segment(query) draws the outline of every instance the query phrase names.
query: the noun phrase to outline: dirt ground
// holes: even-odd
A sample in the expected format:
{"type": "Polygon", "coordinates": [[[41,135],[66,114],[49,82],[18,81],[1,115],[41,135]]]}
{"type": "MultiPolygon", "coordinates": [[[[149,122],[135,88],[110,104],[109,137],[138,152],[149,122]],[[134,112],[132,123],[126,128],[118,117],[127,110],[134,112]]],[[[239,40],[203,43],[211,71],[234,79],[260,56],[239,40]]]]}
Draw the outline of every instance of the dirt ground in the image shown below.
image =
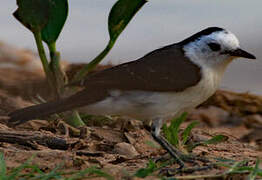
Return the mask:
{"type": "MultiPolygon", "coordinates": [[[[8,168],[16,167],[34,155],[33,162],[38,165],[43,171],[49,171],[59,165],[63,164],[67,171],[83,169],[94,165],[109,173],[118,179],[122,179],[126,178],[140,168],[146,167],[148,160],[158,158],[167,154],[163,149],[150,146],[148,142],[154,142],[145,126],[139,121],[122,117],[88,117],[86,122],[89,126],[76,129],[68,126],[59,119],[53,120],[34,120],[14,128],[10,128],[5,124],[8,120],[7,114],[14,110],[34,104],[37,94],[46,99],[50,99],[48,89],[41,73],[27,71],[7,68],[0,68],[0,151],[4,153],[8,168]]],[[[235,160],[242,160],[247,159],[250,165],[254,164],[257,157],[262,159],[262,135],[261,131],[262,123],[262,97],[245,93],[237,93],[220,90],[206,102],[190,113],[183,127],[191,121],[196,120],[201,123],[193,130],[191,137],[194,140],[205,140],[216,135],[221,134],[228,137],[227,141],[215,145],[201,146],[194,149],[193,153],[200,156],[210,157],[225,158],[235,160]]],[[[199,172],[195,174],[204,174],[217,173],[224,170],[220,168],[213,168],[199,172]]],[[[149,177],[146,179],[156,179],[156,177],[149,177]]],[[[75,66],[69,72],[74,71],[75,66]]]]}

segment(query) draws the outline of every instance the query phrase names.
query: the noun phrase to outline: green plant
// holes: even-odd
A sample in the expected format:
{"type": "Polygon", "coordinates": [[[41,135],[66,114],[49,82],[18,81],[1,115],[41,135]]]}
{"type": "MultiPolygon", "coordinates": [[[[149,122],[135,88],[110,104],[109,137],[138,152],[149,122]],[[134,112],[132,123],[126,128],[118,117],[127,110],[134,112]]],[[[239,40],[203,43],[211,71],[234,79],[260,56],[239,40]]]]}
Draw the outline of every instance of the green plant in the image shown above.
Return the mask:
{"type": "Polygon", "coordinates": [[[122,32],[126,27],[130,21],[139,10],[147,1],[145,0],[118,0],[114,5],[111,10],[109,14],[108,21],[108,28],[110,39],[105,49],[96,57],[81,70],[78,72],[74,78],[74,81],[78,81],[85,77],[85,75],[93,69],[97,64],[101,62],[103,58],[107,55],[114,45],[117,39],[122,32]]]}
{"type": "Polygon", "coordinates": [[[158,169],[156,164],[151,160],[149,160],[149,161],[146,168],[142,168],[137,171],[136,172],[134,175],[134,176],[142,178],[144,178],[148,176],[158,169]]]}
{"type": "Polygon", "coordinates": [[[191,173],[199,171],[203,169],[200,167],[193,168],[173,169],[174,173],[174,175],[170,177],[166,177],[156,172],[160,170],[163,168],[165,169],[165,168],[170,165],[174,163],[172,162],[167,162],[159,164],[154,162],[150,160],[145,168],[141,168],[136,171],[134,175],[136,177],[144,178],[148,176],[156,176],[160,179],[165,180],[186,179],[188,180],[201,179],[227,179],[235,175],[240,175],[247,176],[247,180],[254,180],[258,177],[262,177],[262,170],[259,166],[261,160],[257,159],[255,166],[249,166],[247,160],[239,161],[221,159],[217,159],[218,162],[216,163],[217,167],[223,167],[228,168],[223,172],[218,173],[214,174],[213,175],[211,170],[210,173],[206,173],[202,175],[183,175],[179,176],[178,174],[185,172],[189,172],[191,173]]]}
{"type": "Polygon", "coordinates": [[[186,180],[193,179],[229,179],[227,178],[233,175],[244,175],[242,176],[249,174],[247,178],[249,180],[255,180],[258,176],[261,177],[262,177],[262,169],[259,168],[259,164],[260,162],[258,158],[255,165],[255,167],[247,165],[248,160],[247,162],[246,160],[238,162],[235,162],[232,164],[218,163],[219,166],[227,167],[228,169],[225,171],[221,173],[217,174],[212,174],[196,175],[180,176],[176,176],[173,178],[178,179],[188,179],[186,180]]]}
{"type": "MultiPolygon", "coordinates": [[[[66,21],[68,13],[68,0],[17,0],[18,9],[13,13],[14,17],[33,33],[36,43],[38,51],[49,86],[56,98],[60,98],[63,94],[65,90],[65,85],[68,83],[67,78],[60,65],[60,54],[56,48],[56,42],[66,21]],[[49,61],[44,49],[43,42],[47,44],[49,51],[49,61]]],[[[111,9],[108,19],[108,28],[110,39],[105,49],[94,59],[75,75],[73,82],[79,81],[84,78],[87,74],[99,64],[112,48],[119,36],[134,16],[147,1],[145,0],[118,0],[111,9]]],[[[79,115],[78,112],[74,111],[73,116],[68,123],[76,127],[83,126],[84,124],[79,115]]]]}
{"type": "Polygon", "coordinates": [[[38,0],[17,0],[18,9],[13,13],[14,17],[32,32],[34,36],[37,45],[38,51],[49,85],[58,98],[61,93],[62,89],[65,84],[64,74],[63,73],[60,66],[60,57],[59,52],[56,51],[56,41],[58,37],[61,32],[67,17],[68,13],[68,4],[67,0],[50,0],[46,1],[38,0]],[[50,62],[48,62],[44,47],[42,42],[44,41],[47,44],[49,49],[50,55],[50,62]]]}
{"type": "MultiPolygon", "coordinates": [[[[184,130],[181,130],[180,126],[185,120],[187,116],[186,112],[179,117],[172,120],[170,125],[168,126],[165,124],[163,127],[163,131],[164,135],[168,141],[169,142],[177,148],[181,150],[186,153],[192,152],[193,149],[198,146],[212,144],[216,144],[227,140],[228,138],[226,136],[222,135],[217,135],[205,141],[198,142],[192,143],[188,143],[189,137],[193,128],[199,123],[195,122],[191,122],[184,130]]],[[[230,175],[241,174],[245,174],[249,173],[248,179],[250,180],[254,180],[257,176],[262,176],[262,171],[259,167],[259,163],[260,163],[259,159],[257,159],[255,167],[250,166],[246,165],[248,161],[242,161],[238,162],[231,160],[225,160],[220,158],[216,158],[216,160],[220,162],[218,163],[214,163],[218,166],[225,167],[229,168],[224,172],[220,174],[201,175],[181,176],[176,176],[173,178],[178,179],[192,179],[215,178],[220,178],[220,177],[224,178],[229,176],[230,175]]],[[[191,172],[193,169],[189,168],[191,172]]]]}
{"type": "Polygon", "coordinates": [[[188,143],[188,142],[192,129],[199,123],[195,121],[191,122],[183,131],[180,127],[182,123],[186,120],[187,114],[188,113],[183,113],[181,116],[172,120],[171,121],[170,125],[168,127],[165,123],[163,126],[163,133],[168,142],[169,142],[174,146],[179,149],[183,152],[185,153],[192,152],[192,151],[195,147],[203,145],[214,144],[222,142],[227,140],[227,137],[223,135],[217,135],[208,140],[200,142],[192,143],[188,143]],[[182,130],[181,137],[179,136],[182,130]]]}
{"type": "Polygon", "coordinates": [[[53,179],[74,180],[88,178],[102,177],[106,179],[107,180],[113,180],[114,178],[110,175],[95,167],[86,168],[86,169],[78,171],[66,172],[63,171],[63,167],[62,165],[58,166],[51,171],[49,172],[44,172],[36,165],[32,164],[32,160],[34,156],[28,160],[26,162],[15,168],[13,168],[8,171],[7,171],[3,153],[0,153],[0,179],[3,180],[25,179],[30,180],[49,180],[53,179]]]}
{"type": "Polygon", "coordinates": [[[262,169],[259,168],[260,161],[258,158],[255,165],[255,167],[250,170],[250,173],[248,177],[249,180],[255,180],[257,176],[262,176],[262,169]]]}

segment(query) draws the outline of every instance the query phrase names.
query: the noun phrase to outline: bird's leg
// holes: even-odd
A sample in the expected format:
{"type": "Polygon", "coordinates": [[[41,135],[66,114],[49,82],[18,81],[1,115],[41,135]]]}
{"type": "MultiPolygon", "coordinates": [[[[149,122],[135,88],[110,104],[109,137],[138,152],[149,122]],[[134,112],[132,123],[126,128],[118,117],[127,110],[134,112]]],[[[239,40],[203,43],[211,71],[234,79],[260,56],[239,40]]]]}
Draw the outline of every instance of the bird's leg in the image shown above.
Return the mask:
{"type": "Polygon", "coordinates": [[[184,163],[181,159],[181,153],[168,142],[165,138],[160,135],[160,129],[162,126],[162,119],[155,119],[152,124],[151,129],[151,134],[155,141],[156,141],[175,159],[180,166],[180,168],[182,168],[184,167],[184,163]]]}

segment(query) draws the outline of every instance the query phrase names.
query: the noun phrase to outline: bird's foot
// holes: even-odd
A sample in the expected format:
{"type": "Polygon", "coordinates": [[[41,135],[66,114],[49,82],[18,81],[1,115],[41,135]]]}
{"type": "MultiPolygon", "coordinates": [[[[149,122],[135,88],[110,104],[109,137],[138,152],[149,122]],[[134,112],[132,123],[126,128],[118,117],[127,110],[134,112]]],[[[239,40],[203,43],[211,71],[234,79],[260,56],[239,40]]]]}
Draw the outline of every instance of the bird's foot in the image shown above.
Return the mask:
{"type": "MultiPolygon", "coordinates": [[[[179,153],[177,155],[182,162],[185,163],[189,163],[194,165],[198,165],[198,162],[201,162],[205,164],[210,163],[212,162],[207,158],[203,157],[202,157],[192,154],[184,154],[180,152],[177,150],[179,153]]],[[[170,153],[167,153],[160,157],[155,158],[154,161],[154,162],[158,163],[156,162],[163,162],[170,161],[170,153]]]]}
{"type": "Polygon", "coordinates": [[[154,134],[156,133],[152,133],[153,138],[171,155],[179,165],[181,169],[182,168],[184,167],[184,163],[182,159],[180,158],[183,157],[182,153],[175,148],[168,142],[167,143],[166,139],[161,136],[158,136],[154,134]]]}
{"type": "Polygon", "coordinates": [[[179,169],[181,169],[185,168],[185,162],[192,163],[195,165],[198,165],[197,161],[198,162],[200,161],[206,163],[210,162],[208,159],[200,157],[195,155],[189,154],[185,154],[180,151],[167,141],[164,137],[160,135],[160,128],[162,123],[161,119],[156,119],[153,123],[151,127],[151,134],[155,141],[157,141],[161,146],[163,148],[171,155],[178,164],[179,165],[179,169]]]}
{"type": "Polygon", "coordinates": [[[195,172],[204,171],[209,170],[216,167],[215,165],[211,163],[211,164],[206,165],[202,166],[197,166],[191,167],[185,168],[187,167],[181,168],[169,168],[165,167],[160,170],[159,173],[160,174],[168,177],[173,176],[177,174],[185,173],[188,174],[190,173],[191,174],[195,172]]]}
{"type": "Polygon", "coordinates": [[[179,168],[181,169],[185,167],[185,162],[195,164],[193,165],[198,165],[198,163],[196,162],[209,163],[210,161],[210,160],[206,158],[197,156],[198,155],[189,154],[185,154],[180,151],[170,144],[166,139],[159,135],[160,136],[155,136],[152,132],[152,135],[157,142],[172,156],[179,165],[180,166],[179,168]]]}
{"type": "Polygon", "coordinates": [[[155,159],[155,162],[163,162],[162,165],[165,164],[166,164],[165,167],[164,167],[160,169],[159,174],[169,177],[169,176],[173,176],[177,174],[186,173],[186,174],[191,173],[197,172],[199,171],[203,171],[217,167],[216,164],[212,163],[212,161],[207,158],[198,156],[193,154],[184,154],[180,152],[178,156],[183,163],[184,163],[184,166],[181,166],[181,165],[177,168],[166,167],[169,164],[169,165],[172,165],[174,162],[174,158],[172,162],[172,158],[170,161],[170,153],[168,153],[160,157],[155,159]],[[169,162],[168,164],[165,162],[168,162],[169,160],[169,162]],[[185,164],[186,162],[187,164],[186,166],[185,164]]]}
{"type": "Polygon", "coordinates": [[[208,158],[202,157],[192,154],[182,154],[181,157],[181,159],[185,162],[196,164],[197,164],[197,161],[199,161],[203,163],[211,163],[211,162],[208,158]]]}

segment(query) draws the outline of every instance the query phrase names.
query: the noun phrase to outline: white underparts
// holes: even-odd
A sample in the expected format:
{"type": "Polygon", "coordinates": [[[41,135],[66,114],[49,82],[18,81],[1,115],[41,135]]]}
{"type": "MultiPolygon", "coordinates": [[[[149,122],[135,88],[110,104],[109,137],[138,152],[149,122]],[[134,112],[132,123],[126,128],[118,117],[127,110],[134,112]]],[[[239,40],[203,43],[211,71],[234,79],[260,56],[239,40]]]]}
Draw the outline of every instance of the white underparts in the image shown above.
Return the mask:
{"type": "Polygon", "coordinates": [[[161,118],[165,120],[173,117],[187,110],[195,107],[204,101],[213,94],[219,85],[220,75],[209,69],[207,69],[202,72],[203,76],[202,80],[195,86],[191,87],[187,89],[182,92],[161,92],[139,91],[126,91],[114,90],[110,92],[111,96],[97,103],[90,105],[85,108],[89,113],[94,114],[105,114],[124,115],[143,120],[158,118],[161,118]]]}
{"type": "Polygon", "coordinates": [[[222,77],[226,67],[232,59],[229,55],[225,55],[218,52],[211,52],[206,43],[215,41],[221,45],[221,49],[233,49],[239,46],[238,40],[236,38],[232,33],[224,31],[217,32],[199,39],[184,46],[185,55],[194,63],[201,67],[202,78],[199,83],[180,92],[161,92],[139,91],[136,90],[132,91],[122,91],[117,89],[110,91],[110,96],[103,100],[94,104],[90,105],[85,108],[90,114],[97,114],[120,115],[129,116],[137,119],[146,120],[158,120],[156,125],[158,132],[164,121],[180,114],[181,113],[197,106],[209,98],[216,90],[219,86],[222,77]]]}

